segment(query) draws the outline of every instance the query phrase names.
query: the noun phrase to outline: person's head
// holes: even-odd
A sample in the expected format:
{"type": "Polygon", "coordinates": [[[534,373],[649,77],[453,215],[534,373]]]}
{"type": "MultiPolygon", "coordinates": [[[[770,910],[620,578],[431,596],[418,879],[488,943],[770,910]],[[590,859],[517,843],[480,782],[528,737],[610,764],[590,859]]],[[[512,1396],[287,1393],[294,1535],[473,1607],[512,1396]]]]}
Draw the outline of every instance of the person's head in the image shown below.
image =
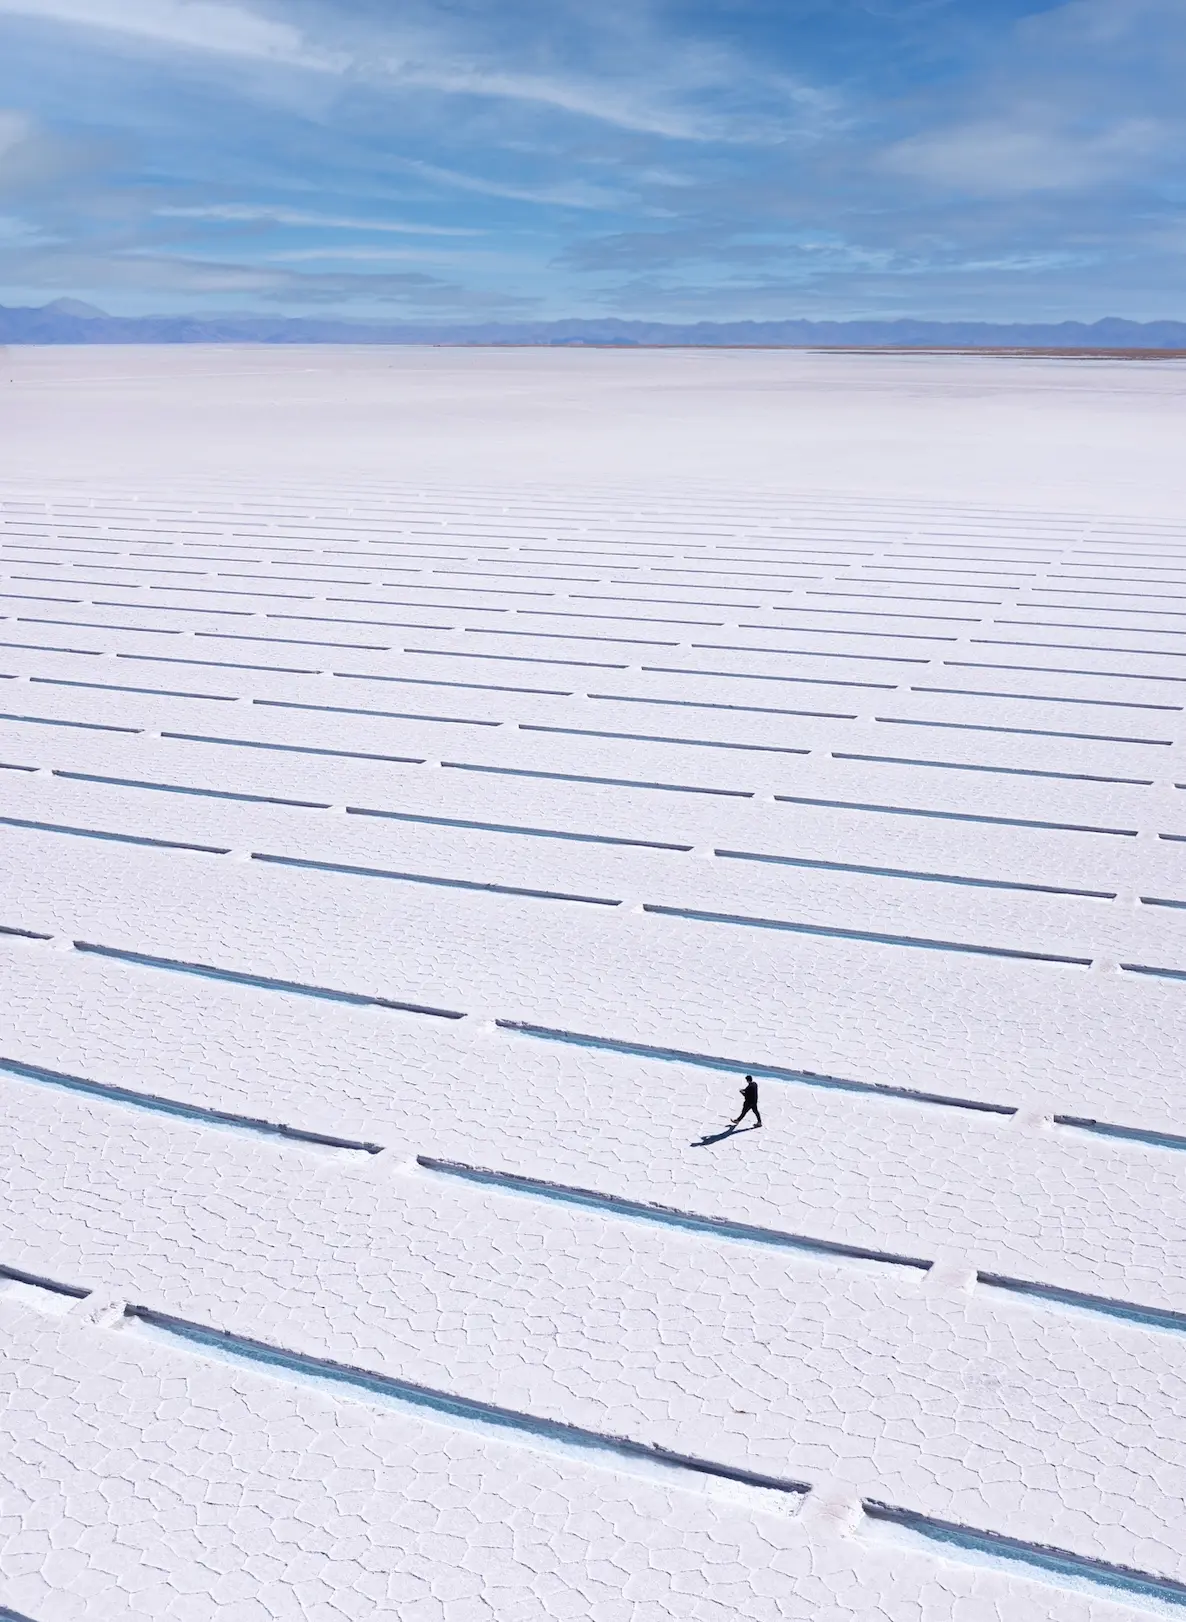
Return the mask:
{"type": "Polygon", "coordinates": [[[752,1085],[753,1079],[752,1075],[747,1074],[745,1077],[745,1082],[752,1085]]]}

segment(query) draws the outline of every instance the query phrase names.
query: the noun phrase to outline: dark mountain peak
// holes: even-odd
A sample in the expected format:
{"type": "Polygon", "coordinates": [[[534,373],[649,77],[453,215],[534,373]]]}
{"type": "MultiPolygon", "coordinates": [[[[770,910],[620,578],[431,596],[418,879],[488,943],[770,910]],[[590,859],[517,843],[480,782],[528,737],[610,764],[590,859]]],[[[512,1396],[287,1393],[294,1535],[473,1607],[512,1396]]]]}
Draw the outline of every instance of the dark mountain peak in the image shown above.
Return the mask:
{"type": "Polygon", "coordinates": [[[42,307],[41,314],[53,314],[84,319],[92,319],[97,318],[108,319],[106,312],[96,306],[83,301],[67,297],[62,297],[42,307]]]}

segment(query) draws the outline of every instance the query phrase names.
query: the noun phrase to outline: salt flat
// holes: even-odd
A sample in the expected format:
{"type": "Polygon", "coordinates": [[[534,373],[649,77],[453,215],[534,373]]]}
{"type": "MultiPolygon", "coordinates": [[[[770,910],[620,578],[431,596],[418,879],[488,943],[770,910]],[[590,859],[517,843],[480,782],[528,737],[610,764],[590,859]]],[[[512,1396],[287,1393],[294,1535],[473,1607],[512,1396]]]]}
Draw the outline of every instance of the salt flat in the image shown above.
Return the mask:
{"type": "Polygon", "coordinates": [[[46,1622],[449,1621],[1102,1621],[1186,1611],[1186,1222],[1182,1040],[1186,991],[1186,531],[1181,444],[1186,369],[1173,363],[959,356],[198,350],[8,351],[0,397],[0,837],[4,838],[0,1366],[0,1615],[46,1622]],[[725,1134],[746,1071],[758,1077],[764,1126],[725,1134]]]}

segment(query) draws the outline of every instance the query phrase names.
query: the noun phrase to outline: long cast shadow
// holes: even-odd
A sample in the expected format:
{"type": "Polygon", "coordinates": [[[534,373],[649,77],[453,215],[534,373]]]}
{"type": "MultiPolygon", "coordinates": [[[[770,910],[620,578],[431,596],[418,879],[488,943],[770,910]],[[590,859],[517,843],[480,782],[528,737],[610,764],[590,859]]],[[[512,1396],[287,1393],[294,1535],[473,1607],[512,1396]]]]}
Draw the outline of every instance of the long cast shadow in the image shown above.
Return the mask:
{"type": "Polygon", "coordinates": [[[709,1135],[693,1141],[691,1147],[703,1147],[713,1145],[742,1132],[757,1130],[756,1124],[751,1126],[741,1127],[730,1126],[714,1135],[709,1135]]]}

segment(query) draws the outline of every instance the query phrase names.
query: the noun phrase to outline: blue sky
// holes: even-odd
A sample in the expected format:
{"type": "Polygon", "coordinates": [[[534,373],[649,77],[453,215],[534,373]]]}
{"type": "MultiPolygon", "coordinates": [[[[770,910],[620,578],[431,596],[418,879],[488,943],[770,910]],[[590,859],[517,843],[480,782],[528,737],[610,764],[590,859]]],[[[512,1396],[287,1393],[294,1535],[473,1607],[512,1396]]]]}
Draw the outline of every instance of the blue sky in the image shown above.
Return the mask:
{"type": "Polygon", "coordinates": [[[438,0],[0,0],[0,303],[36,303],[71,295],[118,313],[245,311],[445,322],[611,315],[665,320],[912,316],[999,319],[1186,318],[1186,0],[438,0]]]}

